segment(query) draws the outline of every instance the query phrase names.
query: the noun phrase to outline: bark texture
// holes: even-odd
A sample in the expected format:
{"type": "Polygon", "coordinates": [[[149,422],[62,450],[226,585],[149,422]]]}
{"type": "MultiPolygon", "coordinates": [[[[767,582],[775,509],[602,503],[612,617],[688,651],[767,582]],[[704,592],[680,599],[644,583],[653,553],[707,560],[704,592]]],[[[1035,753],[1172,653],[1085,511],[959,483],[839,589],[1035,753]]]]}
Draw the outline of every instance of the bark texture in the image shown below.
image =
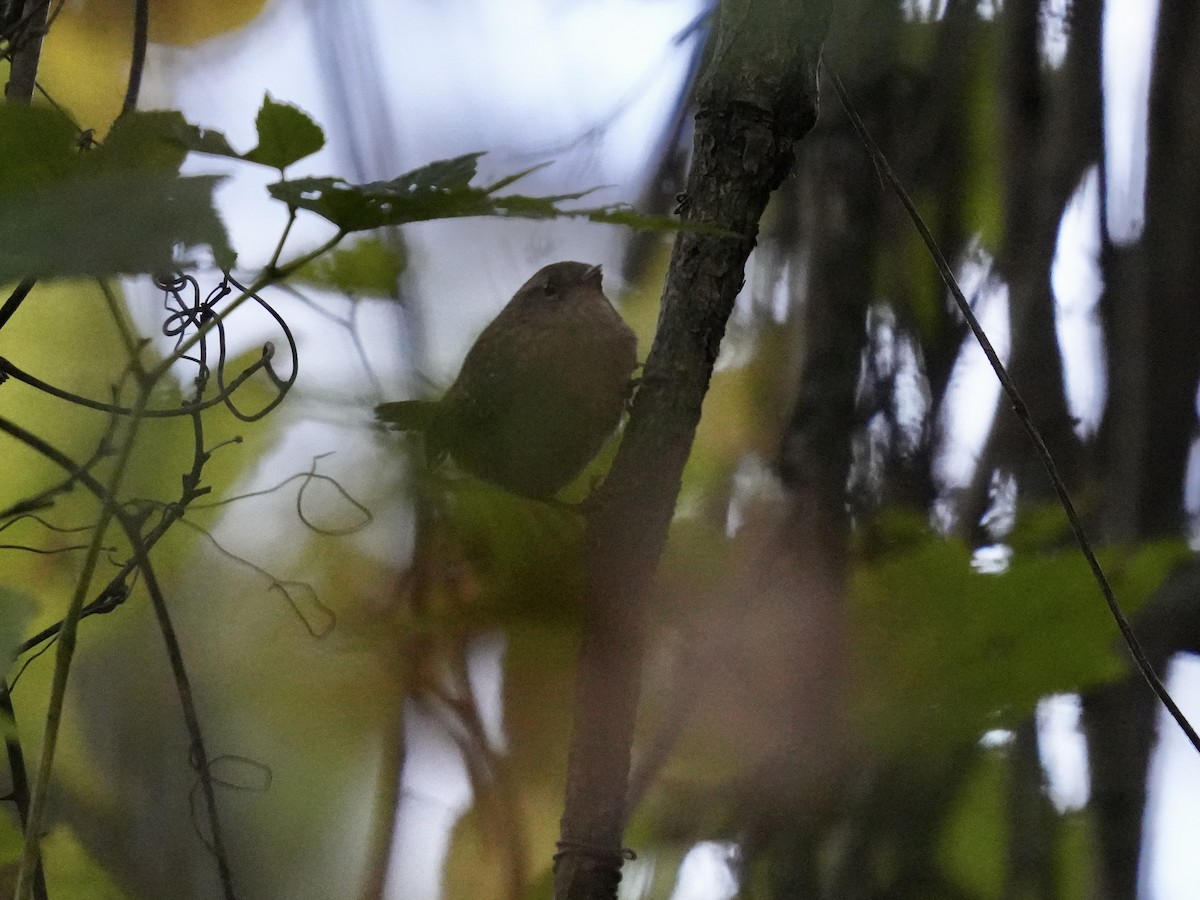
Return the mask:
{"type": "Polygon", "coordinates": [[[693,161],[680,211],[684,221],[705,230],[682,232],[675,243],[655,339],[631,413],[628,429],[612,470],[591,504],[588,536],[589,596],[581,647],[577,715],[568,768],[565,805],[554,880],[555,900],[610,900],[615,897],[622,860],[621,840],[628,813],[626,797],[644,643],[642,601],[664,546],[681,479],[721,341],[768,198],[791,169],[794,142],[810,130],[816,119],[816,71],[826,15],[823,2],[787,0],[727,0],[719,10],[713,58],[698,90],[693,161]]]}

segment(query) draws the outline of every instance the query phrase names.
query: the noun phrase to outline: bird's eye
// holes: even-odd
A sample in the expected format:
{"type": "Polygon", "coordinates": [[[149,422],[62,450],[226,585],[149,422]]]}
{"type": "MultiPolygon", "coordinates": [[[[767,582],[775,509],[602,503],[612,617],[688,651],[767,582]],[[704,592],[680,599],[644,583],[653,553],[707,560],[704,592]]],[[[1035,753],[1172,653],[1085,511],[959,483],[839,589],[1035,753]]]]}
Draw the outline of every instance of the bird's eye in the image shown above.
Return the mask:
{"type": "Polygon", "coordinates": [[[547,296],[554,296],[557,292],[557,288],[552,280],[548,280],[542,284],[542,292],[547,296]]]}

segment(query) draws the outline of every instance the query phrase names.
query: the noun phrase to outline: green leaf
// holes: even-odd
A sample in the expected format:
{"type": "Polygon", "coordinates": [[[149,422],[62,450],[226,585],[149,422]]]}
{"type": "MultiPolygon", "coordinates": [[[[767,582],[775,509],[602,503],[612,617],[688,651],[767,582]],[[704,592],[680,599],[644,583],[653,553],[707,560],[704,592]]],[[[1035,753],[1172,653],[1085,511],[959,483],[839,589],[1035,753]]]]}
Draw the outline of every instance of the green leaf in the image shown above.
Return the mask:
{"type": "Polygon", "coordinates": [[[57,112],[42,107],[0,106],[0,247],[0,281],[31,277],[64,277],[158,272],[177,266],[176,246],[210,245],[219,265],[230,266],[235,259],[224,228],[212,205],[213,177],[182,178],[177,175],[189,142],[199,133],[176,111],[133,113],[115,121],[105,142],[94,150],[81,151],[77,130],[57,112]]]}
{"type": "Polygon", "coordinates": [[[326,144],[323,130],[305,113],[293,105],[275,102],[268,94],[264,99],[256,119],[258,135],[258,146],[244,155],[243,159],[282,170],[293,163],[320,150],[326,144]]]}
{"type": "Polygon", "coordinates": [[[523,178],[550,165],[550,162],[544,162],[519,171],[503,177],[498,181],[486,188],[488,193],[495,193],[523,178]]]}
{"type": "Polygon", "coordinates": [[[97,168],[159,168],[177,171],[188,151],[239,159],[244,158],[232,148],[223,133],[191,124],[176,110],[136,111],[122,115],[113,125],[103,144],[86,157],[97,168]]]}
{"type": "Polygon", "coordinates": [[[495,210],[485,189],[470,187],[480,153],[474,153],[452,159],[435,162],[388,181],[354,185],[337,178],[308,178],[280,182],[267,186],[271,195],[293,207],[308,210],[325,218],[346,232],[351,232],[432,219],[494,214],[495,210]]]}
{"type": "Polygon", "coordinates": [[[235,258],[223,225],[212,206],[212,190],[219,178],[208,176],[182,178],[170,172],[135,170],[68,179],[40,186],[0,192],[0,281],[27,277],[62,277],[160,272],[179,265],[175,247],[209,245],[219,266],[231,267],[235,258]]]}
{"type": "Polygon", "coordinates": [[[8,104],[0,104],[0,194],[9,187],[42,184],[63,178],[78,165],[79,153],[77,148],[78,130],[59,112],[45,107],[8,104]]]}
{"type": "MultiPolygon", "coordinates": [[[[962,786],[954,798],[938,848],[939,861],[946,876],[964,889],[964,896],[979,898],[1000,898],[999,886],[1004,883],[1004,872],[1007,824],[1005,817],[1008,783],[1012,775],[1008,761],[1002,753],[987,749],[979,753],[973,762],[962,786]]],[[[939,776],[950,777],[949,773],[934,768],[939,776]]]]}
{"type": "Polygon", "coordinates": [[[237,159],[243,159],[242,155],[234,150],[223,133],[212,129],[206,129],[190,124],[186,124],[176,137],[182,146],[189,151],[237,159]]]}
{"type": "Polygon", "coordinates": [[[397,282],[407,263],[402,253],[394,251],[379,239],[362,239],[350,247],[336,249],[307,265],[294,274],[291,279],[321,287],[336,289],[353,295],[386,297],[395,294],[397,282]]]}
{"type": "Polygon", "coordinates": [[[149,111],[129,113],[117,118],[101,146],[83,156],[87,167],[100,171],[148,169],[178,173],[188,149],[180,139],[190,127],[179,111],[149,111]]]}
{"type": "Polygon", "coordinates": [[[346,233],[435,219],[482,216],[534,218],[578,217],[635,228],[672,231],[684,229],[723,233],[723,229],[687,224],[662,216],[642,216],[624,204],[566,210],[559,204],[580,199],[596,189],[538,197],[515,194],[498,196],[494,193],[542,167],[536,166],[503,178],[488,187],[472,187],[481,153],[473,153],[451,159],[435,162],[389,181],[355,185],[338,178],[318,177],[281,181],[267,187],[272,196],[294,208],[304,209],[323,217],[346,233]]]}
{"type": "Polygon", "coordinates": [[[548,218],[564,215],[588,215],[588,211],[563,211],[556,205],[560,202],[579,199],[592,192],[588,190],[582,192],[542,197],[533,197],[522,195],[508,195],[493,199],[496,214],[503,214],[516,217],[533,218],[548,218]]]}

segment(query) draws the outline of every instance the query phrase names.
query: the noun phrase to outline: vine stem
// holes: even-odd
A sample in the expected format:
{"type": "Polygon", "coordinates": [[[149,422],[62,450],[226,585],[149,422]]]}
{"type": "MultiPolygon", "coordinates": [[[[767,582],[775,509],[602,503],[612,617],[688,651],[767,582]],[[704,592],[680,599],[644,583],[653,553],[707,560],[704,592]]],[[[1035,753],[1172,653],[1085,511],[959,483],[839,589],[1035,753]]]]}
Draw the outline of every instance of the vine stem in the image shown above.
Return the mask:
{"type": "MultiPolygon", "coordinates": [[[[0,416],[0,430],[19,440],[77,477],[89,491],[111,507],[111,518],[115,518],[129,540],[152,601],[164,640],[178,690],[186,724],[191,738],[194,763],[199,771],[201,786],[211,827],[212,847],[226,900],[235,900],[231,870],[219,823],[213,779],[188,676],[184,664],[181,649],[167,610],[164,598],[149,558],[150,543],[140,534],[138,527],[120,507],[104,486],[65,455],[30,432],[0,416]]],[[[26,838],[32,833],[32,800],[26,838]]],[[[24,900],[18,892],[17,900],[24,900]]]]}
{"type": "Polygon", "coordinates": [[[1200,754],[1200,737],[1171,696],[1146,655],[1116,597],[1113,589],[1096,555],[1065,484],[1046,444],[1013,380],[980,324],[957,281],[949,264],[910,197],[857,113],[839,76],[826,61],[825,65],[842,106],[878,171],[904,206],[974,337],[984,353],[1015,413],[1030,439],[1059,499],[1081,551],[1088,564],[1139,672],[1195,749],[1200,754]]]}
{"type": "Polygon", "coordinates": [[[126,94],[123,103],[122,114],[134,111],[137,106],[144,71],[148,39],[149,21],[149,0],[134,0],[134,14],[133,39],[130,68],[126,94]]]}
{"type": "MultiPolygon", "coordinates": [[[[28,776],[24,755],[17,732],[16,715],[11,696],[12,685],[5,681],[0,687],[0,712],[11,720],[12,731],[7,735],[5,741],[11,777],[11,792],[8,798],[13,801],[18,813],[18,820],[23,831],[28,826],[29,796],[28,776]]],[[[38,860],[32,878],[31,892],[35,900],[47,900],[48,896],[45,880],[44,868],[38,860]]]]}
{"type": "Polygon", "coordinates": [[[116,512],[118,492],[128,466],[141,422],[140,410],[145,407],[149,394],[146,381],[140,387],[128,429],[119,449],[114,467],[104,491],[100,515],[92,534],[75,590],[63,619],[55,656],[55,665],[46,715],[40,759],[32,788],[28,821],[25,832],[14,900],[27,900],[39,858],[40,833],[49,791],[54,758],[62,717],[67,685],[76,645],[78,626],[88,591],[103,544],[103,537],[116,512]]]}

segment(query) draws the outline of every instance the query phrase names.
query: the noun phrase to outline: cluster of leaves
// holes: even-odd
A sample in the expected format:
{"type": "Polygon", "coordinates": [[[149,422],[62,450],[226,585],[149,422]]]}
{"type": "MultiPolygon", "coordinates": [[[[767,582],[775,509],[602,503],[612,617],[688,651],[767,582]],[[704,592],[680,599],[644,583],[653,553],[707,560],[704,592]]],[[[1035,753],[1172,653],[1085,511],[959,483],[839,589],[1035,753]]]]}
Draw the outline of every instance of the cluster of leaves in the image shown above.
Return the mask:
{"type": "MultiPolygon", "coordinates": [[[[258,145],[243,153],[236,152],[223,134],[188,123],[179,111],[130,112],[117,120],[103,142],[97,144],[60,113],[48,107],[0,106],[0,241],[6,249],[0,263],[0,280],[36,277],[106,275],[164,271],[178,266],[177,247],[209,246],[219,267],[230,269],[236,258],[212,199],[219,176],[180,174],[188,152],[215,155],[283,170],[320,150],[326,141],[322,129],[298,108],[266,98],[256,118],[258,145]]],[[[591,191],[540,197],[500,193],[540,166],[512,174],[484,187],[473,185],[481,152],[429,164],[388,181],[356,185],[333,177],[284,178],[268,187],[270,194],[293,210],[306,210],[328,220],[341,235],[435,219],[482,216],[549,218],[569,215],[640,228],[674,228],[678,223],[663,217],[640,216],[622,204],[568,210],[561,204],[582,198],[591,191]]]]}

